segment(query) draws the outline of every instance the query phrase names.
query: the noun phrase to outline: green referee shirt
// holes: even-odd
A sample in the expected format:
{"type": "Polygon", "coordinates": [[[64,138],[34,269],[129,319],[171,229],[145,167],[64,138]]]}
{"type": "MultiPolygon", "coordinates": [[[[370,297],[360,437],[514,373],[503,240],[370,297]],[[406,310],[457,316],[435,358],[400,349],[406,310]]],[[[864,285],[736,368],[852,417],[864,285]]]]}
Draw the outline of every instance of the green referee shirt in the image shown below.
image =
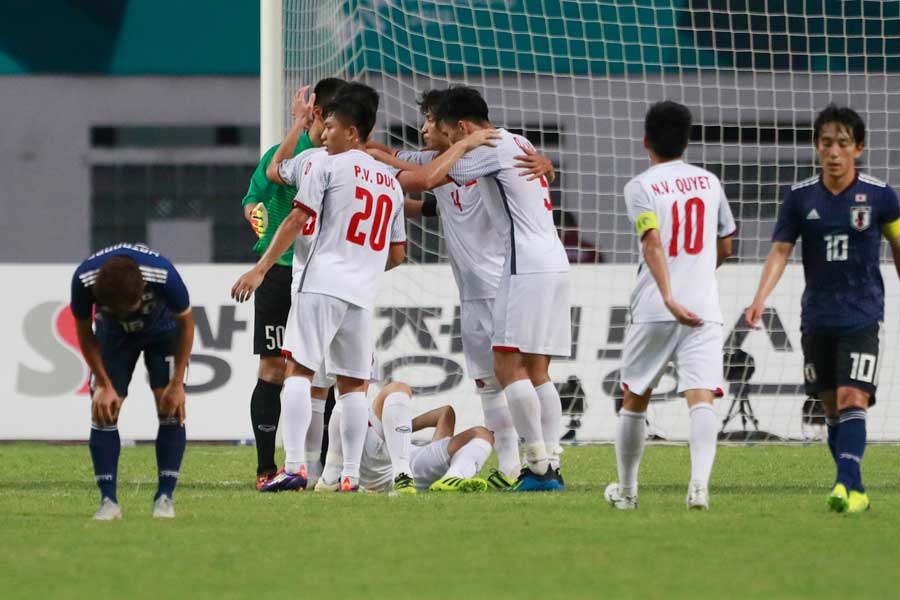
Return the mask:
{"type": "MultiPolygon", "coordinates": [[[[263,203],[268,213],[268,223],[265,234],[255,243],[253,250],[261,256],[267,249],[279,226],[292,209],[292,204],[297,192],[296,187],[284,186],[269,181],[266,175],[266,170],[279,145],[275,145],[264,154],[252,176],[248,191],[242,202],[244,206],[254,203],[263,203]]],[[[306,131],[298,140],[294,153],[296,155],[305,150],[314,147],[306,131]]],[[[276,264],[287,266],[292,266],[292,248],[289,248],[278,260],[276,264]]]]}

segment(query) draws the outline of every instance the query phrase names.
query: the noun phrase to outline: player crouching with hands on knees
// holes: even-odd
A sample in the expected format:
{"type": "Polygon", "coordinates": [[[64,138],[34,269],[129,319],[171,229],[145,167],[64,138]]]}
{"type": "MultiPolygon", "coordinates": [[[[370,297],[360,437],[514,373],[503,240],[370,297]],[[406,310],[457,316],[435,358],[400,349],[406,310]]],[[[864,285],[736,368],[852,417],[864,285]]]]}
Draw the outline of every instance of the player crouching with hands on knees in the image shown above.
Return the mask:
{"type": "MultiPolygon", "coordinates": [[[[393,494],[414,494],[418,491],[465,492],[485,492],[488,488],[487,480],[476,477],[493,450],[493,435],[484,427],[473,427],[455,435],[455,413],[451,406],[442,406],[412,418],[412,389],[405,383],[393,382],[386,385],[373,401],[368,414],[369,421],[360,468],[360,487],[369,492],[389,491],[393,494]],[[432,427],[434,431],[432,441],[424,446],[412,446],[411,433],[432,427]]],[[[317,492],[338,491],[343,460],[340,431],[341,407],[336,405],[329,424],[329,446],[323,474],[315,488],[317,492]]]]}
{"type": "Polygon", "coordinates": [[[79,344],[91,372],[92,424],[89,446],[96,480],[101,493],[101,503],[93,518],[97,520],[121,519],[122,513],[117,499],[116,488],[120,441],[117,425],[120,408],[128,389],[137,360],[142,353],[157,408],[159,426],[156,444],[158,486],[154,499],[152,513],[155,518],[174,518],[173,495],[186,445],[184,378],[193,342],[194,324],[187,289],[171,262],[145,246],[134,244],[121,244],[99,251],[80,264],[72,278],[71,303],[79,344]]]}

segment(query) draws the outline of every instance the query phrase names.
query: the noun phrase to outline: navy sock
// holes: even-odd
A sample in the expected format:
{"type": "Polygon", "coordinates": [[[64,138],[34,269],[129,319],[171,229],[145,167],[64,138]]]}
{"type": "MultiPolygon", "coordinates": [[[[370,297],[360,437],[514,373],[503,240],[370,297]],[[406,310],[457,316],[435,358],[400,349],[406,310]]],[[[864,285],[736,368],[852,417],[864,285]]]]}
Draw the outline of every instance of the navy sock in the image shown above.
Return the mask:
{"type": "Polygon", "coordinates": [[[116,425],[104,426],[92,424],[90,436],[89,447],[94,469],[95,479],[101,493],[101,499],[106,496],[116,503],[117,467],[121,448],[119,432],[116,425]]]}
{"type": "Polygon", "coordinates": [[[184,424],[179,424],[177,418],[161,419],[156,440],[156,451],[159,482],[155,500],[164,494],[172,497],[177,481],[186,445],[186,436],[184,424]]]}
{"type": "Polygon", "coordinates": [[[837,463],[838,471],[837,482],[845,485],[848,490],[856,490],[864,493],[861,475],[861,465],[866,443],[866,410],[857,408],[849,408],[840,411],[840,422],[837,440],[837,463]]]}
{"type": "Polygon", "coordinates": [[[832,417],[826,416],[825,421],[827,429],[827,444],[836,466],[838,460],[837,453],[837,443],[839,427],[839,416],[832,417]]]}
{"type": "Polygon", "coordinates": [[[276,432],[280,417],[281,407],[280,395],[282,386],[258,379],[252,395],[250,404],[251,418],[256,445],[258,463],[257,468],[257,474],[274,473],[277,469],[275,460],[276,438],[276,432]]]}

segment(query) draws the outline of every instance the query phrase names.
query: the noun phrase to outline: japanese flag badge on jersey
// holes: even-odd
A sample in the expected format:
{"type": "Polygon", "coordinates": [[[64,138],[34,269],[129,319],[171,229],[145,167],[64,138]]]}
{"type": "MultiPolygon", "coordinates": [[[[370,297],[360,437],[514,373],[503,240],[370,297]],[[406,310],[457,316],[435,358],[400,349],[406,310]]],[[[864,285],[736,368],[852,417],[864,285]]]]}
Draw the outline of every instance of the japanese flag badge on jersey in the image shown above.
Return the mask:
{"type": "Polygon", "coordinates": [[[867,195],[864,193],[860,193],[855,195],[855,202],[858,203],[865,203],[867,200],[867,195]]]}
{"type": "Polygon", "coordinates": [[[871,208],[867,206],[855,206],[851,208],[851,226],[858,231],[864,231],[870,226],[871,216],[871,208]]]}

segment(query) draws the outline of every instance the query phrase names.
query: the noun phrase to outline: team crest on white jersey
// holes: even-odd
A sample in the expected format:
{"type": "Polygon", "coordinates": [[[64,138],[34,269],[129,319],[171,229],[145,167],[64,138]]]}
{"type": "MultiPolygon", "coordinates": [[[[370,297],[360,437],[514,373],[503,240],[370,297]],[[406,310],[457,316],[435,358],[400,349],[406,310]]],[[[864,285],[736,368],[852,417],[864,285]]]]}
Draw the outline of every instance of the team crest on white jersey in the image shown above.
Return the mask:
{"type": "Polygon", "coordinates": [[[851,208],[851,226],[858,231],[863,231],[869,228],[871,221],[871,208],[867,206],[855,206],[851,208]]]}

